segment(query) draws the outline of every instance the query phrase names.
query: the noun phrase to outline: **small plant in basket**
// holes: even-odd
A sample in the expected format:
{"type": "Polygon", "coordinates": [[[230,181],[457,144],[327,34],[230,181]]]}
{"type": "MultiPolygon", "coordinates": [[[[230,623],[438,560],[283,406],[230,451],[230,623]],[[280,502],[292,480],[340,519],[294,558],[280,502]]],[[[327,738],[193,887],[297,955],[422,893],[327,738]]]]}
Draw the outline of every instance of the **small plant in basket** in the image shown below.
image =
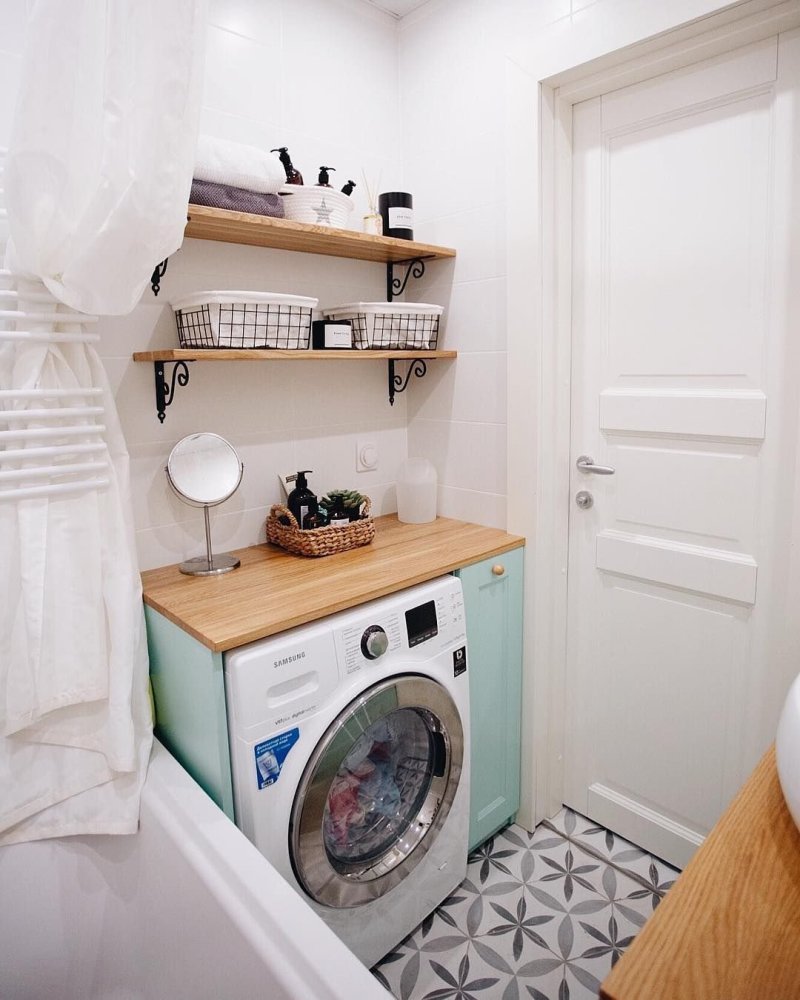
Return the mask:
{"type": "Polygon", "coordinates": [[[343,510],[351,521],[359,520],[362,516],[361,510],[367,498],[355,490],[344,490],[338,489],[328,492],[319,502],[321,507],[325,509],[326,513],[330,518],[331,513],[337,510],[343,510]]]}

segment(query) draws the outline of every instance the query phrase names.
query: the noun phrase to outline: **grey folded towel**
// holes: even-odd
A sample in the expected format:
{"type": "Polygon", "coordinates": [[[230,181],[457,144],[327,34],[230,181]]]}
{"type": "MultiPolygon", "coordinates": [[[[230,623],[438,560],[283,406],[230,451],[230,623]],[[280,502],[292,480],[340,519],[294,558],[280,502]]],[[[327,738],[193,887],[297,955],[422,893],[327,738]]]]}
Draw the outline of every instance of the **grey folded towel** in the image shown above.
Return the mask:
{"type": "Polygon", "coordinates": [[[260,193],[223,184],[199,180],[195,178],[192,182],[190,202],[194,204],[223,209],[280,218],[284,218],[284,206],[280,195],[260,193]]]}

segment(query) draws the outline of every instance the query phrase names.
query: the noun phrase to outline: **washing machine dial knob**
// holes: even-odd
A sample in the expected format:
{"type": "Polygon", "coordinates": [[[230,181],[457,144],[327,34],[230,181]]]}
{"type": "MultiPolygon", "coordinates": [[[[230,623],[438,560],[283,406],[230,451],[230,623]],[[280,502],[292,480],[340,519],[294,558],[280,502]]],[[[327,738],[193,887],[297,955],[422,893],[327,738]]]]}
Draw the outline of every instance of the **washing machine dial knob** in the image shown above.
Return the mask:
{"type": "Polygon", "coordinates": [[[364,656],[368,659],[373,660],[378,658],[386,652],[389,645],[389,641],[385,631],[380,625],[373,625],[366,629],[362,636],[361,643],[361,649],[364,656]]]}

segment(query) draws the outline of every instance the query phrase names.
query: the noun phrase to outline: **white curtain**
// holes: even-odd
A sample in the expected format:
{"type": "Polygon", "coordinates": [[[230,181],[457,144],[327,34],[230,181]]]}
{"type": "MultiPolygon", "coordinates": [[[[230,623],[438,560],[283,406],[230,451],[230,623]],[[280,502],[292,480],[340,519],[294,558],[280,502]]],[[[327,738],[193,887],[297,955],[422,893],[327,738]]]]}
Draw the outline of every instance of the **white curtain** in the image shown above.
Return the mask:
{"type": "Polygon", "coordinates": [[[155,265],[181,245],[197,135],[205,24],[205,0],[38,0],[30,16],[22,82],[4,171],[9,238],[0,289],[0,844],[67,834],[134,832],[152,736],[141,590],[134,544],[127,452],[103,367],[93,345],[95,314],[128,313],[136,304],[155,265]]]}

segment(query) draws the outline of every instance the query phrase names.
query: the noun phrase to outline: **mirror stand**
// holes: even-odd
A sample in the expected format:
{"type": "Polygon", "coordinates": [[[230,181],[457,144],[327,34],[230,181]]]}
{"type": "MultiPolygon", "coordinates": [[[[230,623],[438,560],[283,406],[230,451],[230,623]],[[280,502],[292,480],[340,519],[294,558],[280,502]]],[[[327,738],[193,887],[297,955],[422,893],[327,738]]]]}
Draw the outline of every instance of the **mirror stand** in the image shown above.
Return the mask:
{"type": "Polygon", "coordinates": [[[240,559],[230,554],[216,554],[212,552],[209,509],[222,503],[233,495],[241,483],[244,467],[232,445],[218,435],[208,432],[201,432],[184,437],[175,445],[170,453],[165,471],[169,485],[180,499],[191,506],[204,508],[206,555],[188,559],[179,565],[180,571],[187,575],[207,576],[223,574],[240,566],[240,559]]]}
{"type": "Polygon", "coordinates": [[[206,556],[193,557],[181,563],[179,567],[181,574],[202,576],[223,574],[240,566],[240,559],[230,554],[212,554],[210,524],[209,505],[203,505],[205,526],[206,550],[206,556]]]}

